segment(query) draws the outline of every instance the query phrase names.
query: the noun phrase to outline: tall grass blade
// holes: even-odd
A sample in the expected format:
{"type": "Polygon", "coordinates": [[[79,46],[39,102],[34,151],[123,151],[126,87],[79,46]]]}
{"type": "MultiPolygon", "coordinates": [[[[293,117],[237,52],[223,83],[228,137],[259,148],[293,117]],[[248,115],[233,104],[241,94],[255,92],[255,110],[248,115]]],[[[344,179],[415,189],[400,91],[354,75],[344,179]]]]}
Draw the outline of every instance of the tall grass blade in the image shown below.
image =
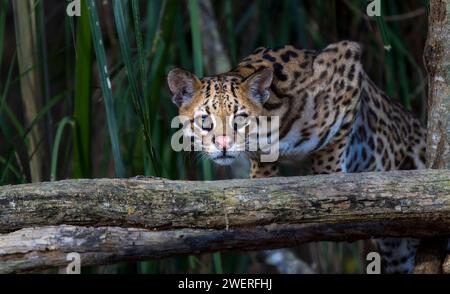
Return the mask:
{"type": "Polygon", "coordinates": [[[73,135],[73,178],[91,178],[91,165],[92,163],[91,156],[91,87],[92,73],[91,69],[92,59],[92,40],[90,22],[86,1],[81,1],[81,15],[78,21],[76,41],[75,81],[74,100],[74,111],[73,116],[75,128],[73,135]]]}
{"type": "Polygon", "coordinates": [[[101,83],[101,86],[104,98],[107,117],[107,122],[111,144],[115,167],[115,173],[117,177],[125,177],[125,172],[120,151],[119,138],[119,132],[116,120],[112,95],[112,88],[110,78],[109,76],[107,63],[102,34],[101,35],[100,22],[96,8],[95,0],[88,0],[88,8],[91,31],[97,60],[101,83]]]}
{"type": "MultiPolygon", "coordinates": [[[[145,78],[145,69],[142,44],[142,40],[138,40],[139,52],[139,66],[141,76],[138,80],[134,72],[134,68],[130,50],[130,44],[127,33],[122,2],[118,0],[113,1],[113,9],[119,41],[121,51],[131,89],[131,93],[134,107],[143,128],[143,133],[148,154],[151,160],[151,165],[154,170],[154,174],[160,176],[160,171],[159,164],[152,145],[150,119],[148,111],[143,104],[141,92],[144,90],[139,88],[140,85],[145,87],[144,82],[138,83],[140,81],[145,78]]],[[[133,9],[134,13],[137,13],[137,4],[135,4],[133,9]]],[[[135,22],[139,23],[138,19],[137,21],[138,16],[134,15],[135,22]]],[[[136,29],[140,30],[139,25],[136,29]]]]}
{"type": "MultiPolygon", "coordinates": [[[[8,5],[8,0],[0,0],[0,70],[2,66],[3,54],[3,53],[5,46],[5,36],[6,20],[6,16],[8,5]]],[[[0,80],[0,88],[1,86],[1,78],[0,80]]]]}
{"type": "Polygon", "coordinates": [[[68,117],[66,117],[62,119],[58,125],[57,132],[56,132],[54,144],[52,148],[51,166],[50,173],[50,180],[52,181],[56,181],[57,179],[58,158],[60,142],[61,142],[63,135],[63,131],[65,126],[68,125],[73,127],[74,125],[72,118],[68,117]]]}
{"type": "Polygon", "coordinates": [[[296,41],[301,48],[306,48],[307,46],[307,42],[306,38],[307,34],[306,27],[306,18],[307,20],[305,9],[303,5],[303,2],[297,3],[299,2],[295,2],[295,9],[292,9],[291,13],[293,14],[292,18],[294,21],[294,29],[296,32],[296,41]]]}
{"type": "MultiPolygon", "coordinates": [[[[165,76],[166,72],[167,59],[169,53],[176,13],[178,7],[181,3],[181,1],[173,0],[164,0],[162,4],[160,15],[151,48],[147,57],[147,59],[151,61],[150,73],[149,80],[151,84],[149,95],[148,111],[150,115],[151,125],[154,126],[160,113],[158,112],[161,94],[161,89],[164,85],[166,80],[165,76]]],[[[156,139],[153,135],[152,138],[156,139]]]]}
{"type": "Polygon", "coordinates": [[[236,37],[234,29],[233,18],[233,13],[232,0],[225,0],[225,6],[224,8],[226,21],[227,31],[227,37],[229,48],[231,58],[231,62],[233,65],[236,64],[237,60],[237,54],[236,37]]]}
{"type": "MultiPolygon", "coordinates": [[[[34,10],[36,2],[33,0],[24,0],[22,1],[13,1],[14,20],[16,36],[19,70],[23,75],[20,80],[21,88],[21,96],[24,109],[26,124],[30,124],[32,120],[36,117],[39,107],[39,77],[35,67],[37,63],[37,49],[36,14],[34,10]]],[[[29,139],[30,145],[28,151],[30,159],[29,166],[30,166],[31,180],[35,182],[43,181],[43,165],[44,157],[43,148],[38,150],[39,143],[43,137],[43,133],[40,123],[31,130],[29,139]],[[37,151],[33,156],[30,155],[37,151]]]]}
{"type": "MultiPolygon", "coordinates": [[[[6,159],[2,157],[0,157],[0,166],[4,167],[7,172],[9,170],[16,178],[17,179],[24,179],[22,171],[18,169],[6,159]]],[[[4,184],[7,184],[6,180],[5,183],[0,182],[0,186],[4,184]]],[[[24,180],[23,182],[20,183],[24,183],[24,180]]]]}
{"type": "MultiPolygon", "coordinates": [[[[30,124],[25,129],[21,124],[18,118],[6,104],[3,105],[4,110],[17,130],[17,133],[12,137],[11,142],[15,140],[19,140],[21,142],[28,142],[27,137],[34,129],[34,128],[50,110],[54,107],[56,103],[60,101],[63,95],[57,95],[50,100],[36,115],[30,124]]],[[[28,157],[30,162],[35,155],[43,140],[42,138],[40,141],[38,141],[35,149],[31,149],[31,144],[26,144],[29,151],[28,157]]],[[[17,153],[12,147],[7,151],[8,155],[7,164],[10,164],[17,153]]],[[[0,179],[0,183],[3,183],[7,175],[6,169],[2,171],[0,179]]]]}
{"type": "Polygon", "coordinates": [[[6,98],[10,88],[12,77],[14,67],[16,60],[16,55],[14,54],[10,64],[9,67],[6,80],[4,85],[0,84],[1,95],[0,98],[0,115],[2,114],[3,108],[6,102],[6,98]],[[2,86],[3,88],[3,89],[1,88],[2,86]]]}
{"type": "Polygon", "coordinates": [[[199,76],[199,77],[203,77],[204,72],[203,65],[203,57],[201,41],[200,28],[200,24],[199,19],[200,21],[199,11],[198,0],[189,0],[189,8],[191,28],[192,46],[193,50],[194,70],[195,74],[199,76]]]}
{"type": "Polygon", "coordinates": [[[423,6],[425,7],[427,15],[429,14],[430,10],[429,0],[423,0],[423,6]]]}
{"type": "Polygon", "coordinates": [[[156,34],[162,20],[162,16],[165,11],[166,0],[155,0],[151,1],[148,1],[147,10],[147,19],[146,28],[147,28],[146,32],[147,36],[145,39],[145,47],[147,50],[151,49],[154,44],[156,34]]]}
{"type": "Polygon", "coordinates": [[[216,274],[222,274],[224,273],[222,263],[222,257],[221,253],[214,253],[213,255],[214,269],[216,274]]]}
{"type": "Polygon", "coordinates": [[[290,12],[292,9],[293,4],[292,6],[293,1],[289,0],[284,0],[282,3],[282,10],[281,12],[283,16],[280,20],[279,29],[278,27],[277,34],[278,36],[277,41],[277,45],[284,45],[288,43],[290,38],[291,28],[291,17],[290,12]]]}
{"type": "Polygon", "coordinates": [[[141,89],[143,92],[143,97],[147,97],[147,86],[146,82],[147,72],[147,67],[145,62],[144,45],[143,38],[141,30],[140,9],[139,4],[139,0],[131,0],[132,11],[133,17],[134,26],[134,30],[136,37],[136,41],[138,54],[139,72],[139,80],[141,84],[141,89]]]}
{"type": "MultiPolygon", "coordinates": [[[[43,104],[46,104],[50,98],[51,95],[50,90],[50,77],[49,70],[48,53],[45,22],[44,1],[38,1],[35,8],[37,16],[37,40],[36,40],[38,48],[38,60],[43,62],[39,62],[39,67],[41,79],[41,85],[43,100],[43,104]]],[[[53,120],[53,116],[51,111],[49,111],[46,116],[45,121],[46,134],[48,146],[53,146],[53,134],[52,130],[53,120]]]]}
{"type": "Polygon", "coordinates": [[[388,33],[387,32],[387,25],[383,15],[383,9],[382,12],[380,16],[376,16],[376,21],[381,35],[385,50],[388,51],[390,51],[392,47],[391,44],[388,33]]]}

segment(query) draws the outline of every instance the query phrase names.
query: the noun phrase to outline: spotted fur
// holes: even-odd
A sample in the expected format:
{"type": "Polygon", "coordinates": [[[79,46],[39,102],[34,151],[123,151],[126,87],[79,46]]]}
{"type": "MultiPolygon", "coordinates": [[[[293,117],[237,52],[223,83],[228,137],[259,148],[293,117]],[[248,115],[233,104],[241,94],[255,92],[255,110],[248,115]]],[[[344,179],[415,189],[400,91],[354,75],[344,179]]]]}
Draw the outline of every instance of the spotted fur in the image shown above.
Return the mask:
{"type": "MultiPolygon", "coordinates": [[[[280,116],[280,160],[276,163],[262,163],[252,154],[248,154],[252,162],[250,176],[254,178],[275,176],[278,172],[277,163],[285,161],[295,161],[311,155],[313,172],[317,174],[340,172],[384,171],[406,169],[420,169],[425,167],[425,144],[426,130],[416,118],[400,104],[390,98],[374,84],[364,71],[361,64],[361,48],[356,42],[344,41],[330,45],[321,51],[301,50],[289,45],[273,49],[258,48],[234,69],[224,74],[200,79],[185,71],[175,70],[169,74],[169,85],[174,95],[174,100],[180,108],[180,113],[193,119],[199,113],[222,117],[239,115],[258,116],[280,116]]],[[[391,239],[377,240],[384,258],[385,272],[409,273],[413,269],[417,239],[391,239]]],[[[231,149],[207,151],[211,158],[220,164],[230,164],[238,154],[231,149]],[[231,156],[227,160],[221,161],[221,156],[231,156]]]]}

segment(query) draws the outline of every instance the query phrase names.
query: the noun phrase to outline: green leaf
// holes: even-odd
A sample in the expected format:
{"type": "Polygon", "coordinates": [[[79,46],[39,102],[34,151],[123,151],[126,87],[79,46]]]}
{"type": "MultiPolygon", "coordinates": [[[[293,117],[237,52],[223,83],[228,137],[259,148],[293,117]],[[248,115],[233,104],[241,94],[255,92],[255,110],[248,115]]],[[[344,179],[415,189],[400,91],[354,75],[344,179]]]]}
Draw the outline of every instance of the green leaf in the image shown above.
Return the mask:
{"type": "Polygon", "coordinates": [[[6,16],[7,10],[8,0],[0,0],[1,1],[0,4],[0,69],[2,65],[4,46],[4,36],[6,25],[6,16]]]}
{"type": "MultiPolygon", "coordinates": [[[[158,176],[160,175],[159,163],[155,154],[152,143],[151,134],[151,127],[148,109],[143,105],[141,93],[143,89],[139,89],[138,82],[140,80],[145,79],[145,71],[144,58],[142,44],[142,40],[137,40],[140,47],[139,61],[141,73],[140,79],[137,79],[134,72],[134,68],[130,50],[130,44],[128,37],[122,4],[121,0],[115,0],[113,3],[113,9],[120,47],[125,66],[128,79],[131,89],[133,103],[135,110],[143,128],[143,134],[144,136],[148,154],[151,160],[151,164],[154,170],[154,174],[158,176]]],[[[134,19],[137,24],[137,30],[140,31],[138,16],[134,15],[134,19]]],[[[133,9],[134,13],[138,14],[137,9],[137,4],[135,4],[133,9]]],[[[145,84],[142,81],[141,86],[145,88],[145,84]]]]}
{"type": "Polygon", "coordinates": [[[72,126],[73,130],[74,122],[71,117],[66,117],[62,119],[58,125],[53,147],[52,148],[51,166],[50,179],[52,181],[56,181],[57,177],[58,157],[60,142],[61,142],[64,128],[67,125],[72,126]]]}
{"type": "Polygon", "coordinates": [[[91,156],[91,87],[92,73],[91,69],[92,61],[92,43],[90,22],[86,4],[83,0],[81,3],[81,16],[78,21],[77,32],[75,72],[74,110],[73,118],[75,122],[75,130],[73,134],[73,178],[91,178],[91,167],[92,163],[91,156]]]}
{"type": "Polygon", "coordinates": [[[107,63],[103,40],[100,27],[100,20],[99,20],[96,8],[95,0],[88,0],[88,8],[90,24],[97,61],[104,100],[107,117],[107,122],[113,156],[114,157],[115,171],[117,177],[125,177],[125,172],[120,151],[119,138],[119,132],[116,120],[112,95],[112,88],[107,63]]]}
{"type": "Polygon", "coordinates": [[[198,0],[189,0],[189,8],[191,27],[191,32],[193,52],[194,68],[195,74],[199,76],[199,77],[203,77],[203,64],[202,59],[203,57],[200,30],[200,25],[199,21],[200,21],[199,13],[198,0]]]}

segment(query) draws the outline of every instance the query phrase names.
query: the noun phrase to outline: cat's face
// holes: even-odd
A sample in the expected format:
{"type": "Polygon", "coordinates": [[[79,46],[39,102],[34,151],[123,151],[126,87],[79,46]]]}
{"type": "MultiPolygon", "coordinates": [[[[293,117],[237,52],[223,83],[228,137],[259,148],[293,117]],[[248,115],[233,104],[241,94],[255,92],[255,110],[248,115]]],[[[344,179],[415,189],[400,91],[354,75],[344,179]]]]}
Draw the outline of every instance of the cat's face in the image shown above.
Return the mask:
{"type": "Polygon", "coordinates": [[[173,69],[168,76],[168,83],[173,96],[173,101],[179,108],[181,123],[185,124],[183,131],[184,136],[192,141],[197,149],[200,145],[202,151],[218,165],[229,165],[243,152],[253,151],[254,147],[250,146],[249,138],[256,137],[258,120],[264,113],[263,104],[268,100],[270,93],[269,89],[272,81],[272,71],[268,69],[263,69],[244,79],[238,76],[224,75],[199,79],[191,73],[180,69],[173,69]]]}

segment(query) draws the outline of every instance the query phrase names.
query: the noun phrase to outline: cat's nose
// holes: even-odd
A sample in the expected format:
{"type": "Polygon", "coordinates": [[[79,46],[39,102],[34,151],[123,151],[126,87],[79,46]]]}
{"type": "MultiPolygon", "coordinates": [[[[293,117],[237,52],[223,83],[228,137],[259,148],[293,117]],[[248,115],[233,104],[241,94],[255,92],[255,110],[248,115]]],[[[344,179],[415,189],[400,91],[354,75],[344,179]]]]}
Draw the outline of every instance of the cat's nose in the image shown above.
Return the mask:
{"type": "Polygon", "coordinates": [[[220,149],[225,149],[225,150],[231,147],[232,141],[232,140],[229,136],[219,135],[221,136],[216,136],[215,141],[216,146],[220,149]]]}

